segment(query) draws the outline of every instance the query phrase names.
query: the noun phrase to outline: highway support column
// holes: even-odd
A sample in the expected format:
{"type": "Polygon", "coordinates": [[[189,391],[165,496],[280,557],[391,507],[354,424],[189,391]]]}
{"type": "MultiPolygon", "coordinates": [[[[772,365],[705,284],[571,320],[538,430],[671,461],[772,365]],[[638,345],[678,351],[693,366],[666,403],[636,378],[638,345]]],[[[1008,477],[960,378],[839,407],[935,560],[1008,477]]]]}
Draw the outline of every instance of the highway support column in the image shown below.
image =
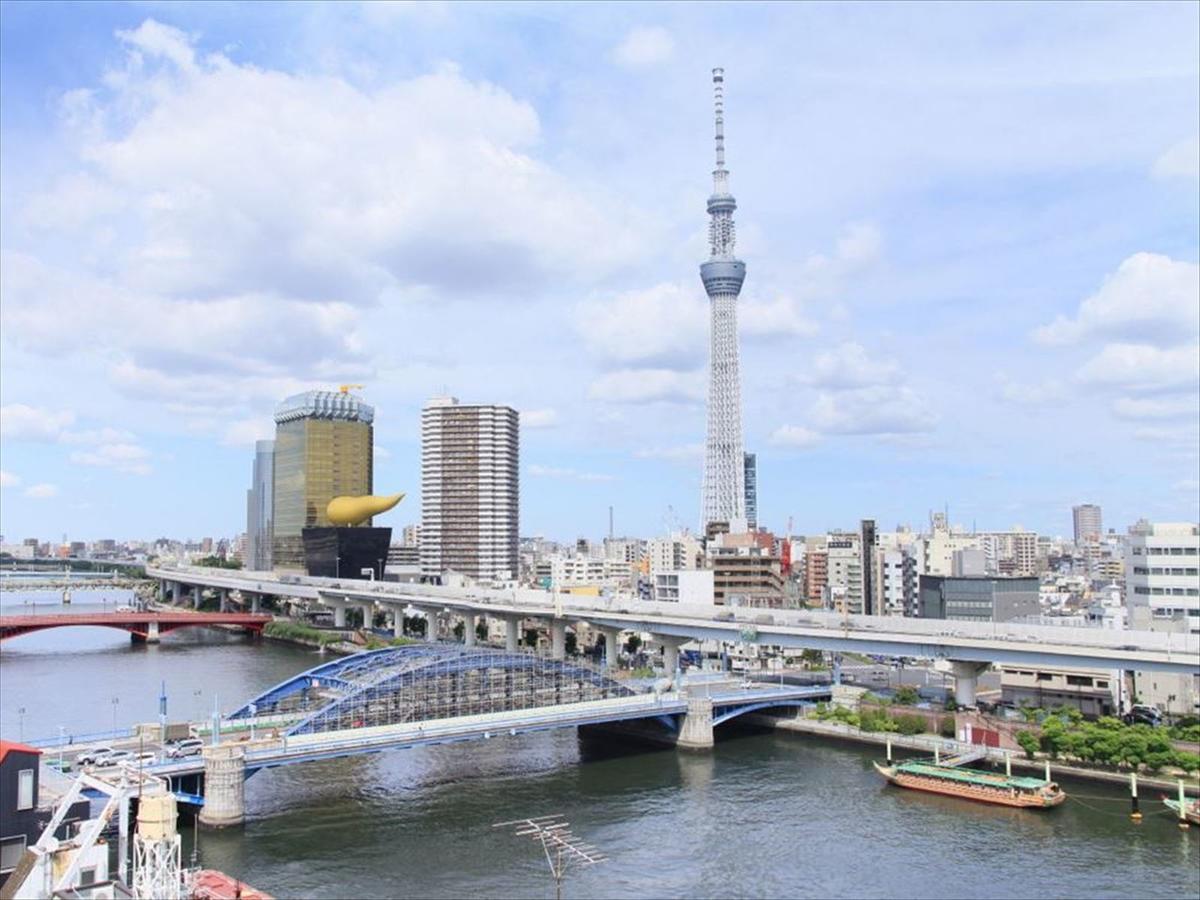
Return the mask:
{"type": "Polygon", "coordinates": [[[506,650],[509,652],[515,652],[519,649],[521,617],[514,615],[505,616],[506,626],[506,650]]]}
{"type": "Polygon", "coordinates": [[[566,624],[564,620],[556,619],[552,619],[550,623],[551,651],[552,658],[556,660],[561,660],[565,659],[565,646],[566,624]]]}
{"type": "Polygon", "coordinates": [[[604,666],[616,668],[619,663],[619,651],[618,640],[621,630],[614,628],[596,626],[596,629],[604,635],[605,641],[605,653],[604,666]]]}
{"type": "Polygon", "coordinates": [[[655,634],[652,636],[663,645],[664,670],[667,677],[673,677],[679,670],[679,647],[690,639],[676,636],[655,634]]]}
{"type": "Polygon", "coordinates": [[[976,690],[978,677],[990,667],[990,663],[982,662],[949,660],[949,670],[955,679],[955,700],[959,708],[972,709],[976,707],[976,690]]]}
{"type": "Polygon", "coordinates": [[[205,747],[203,753],[205,773],[204,804],[198,817],[199,825],[209,828],[220,828],[241,825],[244,821],[245,748],[232,743],[205,747]]]}
{"type": "Polygon", "coordinates": [[[477,638],[476,630],[478,618],[476,614],[465,614],[463,617],[463,637],[464,645],[468,647],[475,647],[477,638]]]}
{"type": "Polygon", "coordinates": [[[155,620],[151,620],[148,625],[147,634],[145,640],[148,643],[158,643],[160,639],[159,621],[155,620]]]}
{"type": "Polygon", "coordinates": [[[172,602],[176,605],[180,604],[182,599],[182,586],[180,582],[172,582],[172,602]]]}

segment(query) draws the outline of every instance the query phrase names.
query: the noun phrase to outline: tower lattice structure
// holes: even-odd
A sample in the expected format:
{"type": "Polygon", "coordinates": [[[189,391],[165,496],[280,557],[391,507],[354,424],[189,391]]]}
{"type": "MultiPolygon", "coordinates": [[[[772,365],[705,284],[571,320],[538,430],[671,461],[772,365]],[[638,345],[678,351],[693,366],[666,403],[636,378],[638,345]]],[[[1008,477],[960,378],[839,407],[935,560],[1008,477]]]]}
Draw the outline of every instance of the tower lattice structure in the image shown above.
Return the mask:
{"type": "Polygon", "coordinates": [[[735,230],[733,216],[737,203],[729,191],[724,142],[724,71],[717,67],[713,72],[715,108],[715,133],[716,167],[713,172],[714,192],[708,199],[710,258],[700,266],[700,273],[711,307],[711,334],[707,415],[707,431],[702,500],[702,528],[707,529],[712,522],[725,522],[733,529],[745,528],[744,468],[737,318],[737,301],[745,276],[745,264],[735,257],[735,230]]]}

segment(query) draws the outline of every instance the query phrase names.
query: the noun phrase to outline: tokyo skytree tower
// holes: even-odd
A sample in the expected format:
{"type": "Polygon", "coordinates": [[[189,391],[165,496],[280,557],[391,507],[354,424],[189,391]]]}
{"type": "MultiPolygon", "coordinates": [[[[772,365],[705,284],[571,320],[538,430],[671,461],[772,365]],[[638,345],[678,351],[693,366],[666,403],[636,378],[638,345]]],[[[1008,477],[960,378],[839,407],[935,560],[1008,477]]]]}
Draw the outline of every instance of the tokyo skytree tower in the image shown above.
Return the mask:
{"type": "Polygon", "coordinates": [[[714,68],[713,73],[715,104],[715,135],[716,163],[713,194],[708,198],[710,257],[699,269],[711,307],[710,375],[707,414],[707,432],[702,501],[702,529],[714,522],[727,522],[732,530],[745,530],[744,468],[737,318],[737,301],[745,276],[745,264],[734,257],[735,235],[733,218],[736,202],[728,188],[728,172],[725,167],[723,105],[723,68],[714,68]]]}

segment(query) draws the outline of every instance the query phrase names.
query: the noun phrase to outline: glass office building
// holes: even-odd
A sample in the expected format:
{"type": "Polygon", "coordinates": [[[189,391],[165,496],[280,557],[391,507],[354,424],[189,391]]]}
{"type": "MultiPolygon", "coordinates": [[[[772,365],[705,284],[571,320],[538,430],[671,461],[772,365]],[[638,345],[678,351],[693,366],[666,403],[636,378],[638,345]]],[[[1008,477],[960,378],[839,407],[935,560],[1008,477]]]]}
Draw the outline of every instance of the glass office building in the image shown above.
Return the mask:
{"type": "Polygon", "coordinates": [[[273,566],[283,570],[306,570],[302,530],[307,526],[327,526],[326,506],[336,496],[359,496],[373,493],[373,427],[374,409],[353,394],[327,391],[311,391],[287,398],[278,406],[275,414],[276,430],[274,457],[273,566]]]}

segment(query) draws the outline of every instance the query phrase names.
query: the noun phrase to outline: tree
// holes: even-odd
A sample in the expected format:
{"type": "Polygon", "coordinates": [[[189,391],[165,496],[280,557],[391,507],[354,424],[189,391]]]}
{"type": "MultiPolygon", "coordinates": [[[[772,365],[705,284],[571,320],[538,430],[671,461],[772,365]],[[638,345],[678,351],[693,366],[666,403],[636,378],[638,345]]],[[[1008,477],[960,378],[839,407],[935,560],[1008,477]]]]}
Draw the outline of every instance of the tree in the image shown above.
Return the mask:
{"type": "Polygon", "coordinates": [[[1039,747],[1040,742],[1037,736],[1031,730],[1022,730],[1016,734],[1017,743],[1022,747],[1026,754],[1027,758],[1033,759],[1035,754],[1039,747]]]}
{"type": "Polygon", "coordinates": [[[488,627],[485,621],[480,621],[475,628],[476,638],[480,641],[487,641],[488,637],[488,627]]]}
{"type": "Polygon", "coordinates": [[[524,634],[524,642],[526,646],[533,647],[537,647],[539,635],[537,629],[525,629],[524,634]]]}
{"type": "Polygon", "coordinates": [[[461,622],[456,623],[453,629],[453,632],[456,639],[461,641],[465,632],[465,623],[461,622]]]}
{"type": "Polygon", "coordinates": [[[633,634],[628,639],[625,644],[625,651],[631,655],[636,654],[642,642],[639,635],[633,634]]]}
{"type": "Polygon", "coordinates": [[[577,635],[573,632],[567,632],[565,636],[565,650],[567,655],[576,655],[578,651],[578,642],[577,635]]]}
{"type": "Polygon", "coordinates": [[[808,649],[804,649],[801,655],[802,662],[811,666],[823,664],[824,658],[823,651],[808,649]]]}
{"type": "Polygon", "coordinates": [[[897,689],[894,694],[894,700],[897,704],[904,705],[913,705],[919,701],[919,695],[916,689],[910,686],[904,686],[897,689]]]}

